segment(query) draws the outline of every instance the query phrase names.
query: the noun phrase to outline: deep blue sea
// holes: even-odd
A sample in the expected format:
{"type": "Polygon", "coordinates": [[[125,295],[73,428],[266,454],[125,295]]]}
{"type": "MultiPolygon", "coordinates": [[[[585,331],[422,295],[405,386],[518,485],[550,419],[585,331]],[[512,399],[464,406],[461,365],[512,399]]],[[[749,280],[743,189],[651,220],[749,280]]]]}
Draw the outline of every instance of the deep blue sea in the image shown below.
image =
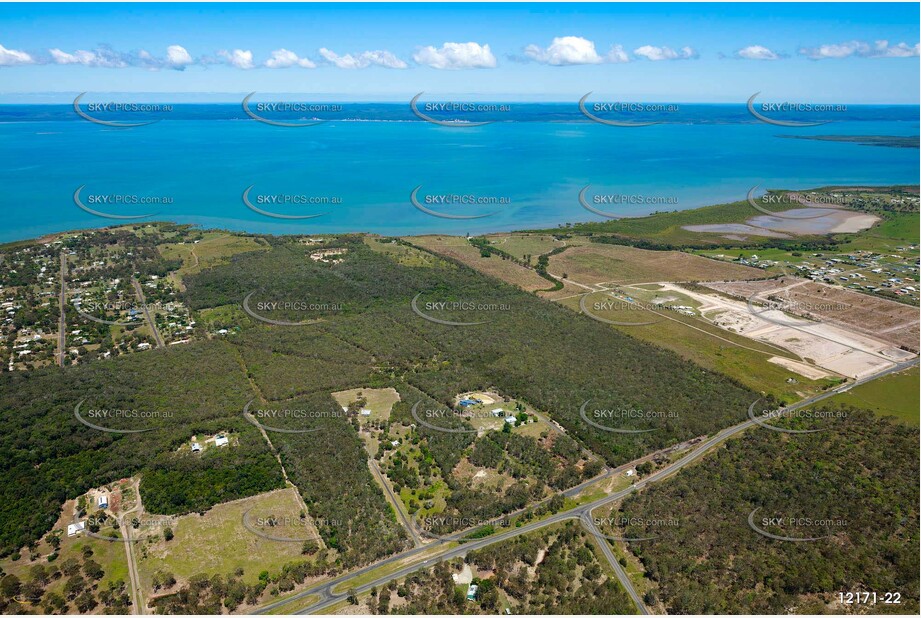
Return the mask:
{"type": "Polygon", "coordinates": [[[507,104],[509,109],[486,113],[431,112],[431,116],[445,120],[493,121],[485,126],[441,126],[418,119],[405,104],[348,104],[327,113],[260,113],[264,117],[284,122],[326,121],[311,127],[275,127],[247,117],[239,104],[181,104],[154,112],[94,112],[93,117],[115,122],[157,120],[155,124],[131,128],[106,127],[78,117],[71,105],[0,105],[0,206],[3,214],[0,241],[24,239],[52,232],[125,223],[87,213],[76,205],[73,194],[81,186],[80,203],[98,212],[123,216],[151,214],[150,220],[167,220],[228,229],[274,233],[374,232],[382,234],[471,233],[552,227],[569,222],[604,220],[581,207],[577,195],[588,184],[590,196],[629,196],[597,207],[616,214],[635,215],[744,199],[750,187],[798,189],[835,184],[918,184],[920,150],[784,138],[788,135],[920,135],[917,106],[849,106],[846,112],[776,116],[804,121],[831,120],[823,126],[787,128],[759,122],[741,105],[680,105],[678,112],[608,115],[604,117],[662,122],[649,127],[612,127],[586,119],[575,104],[507,104]],[[311,219],[287,220],[260,214],[247,207],[241,195],[250,186],[250,203],[265,212],[286,215],[322,215],[311,219]],[[424,213],[409,200],[416,187],[418,202],[433,212],[464,216],[495,213],[478,219],[447,219],[424,213]],[[159,204],[131,203],[152,196],[159,204]],[[492,204],[470,204],[471,198],[492,204]]]}

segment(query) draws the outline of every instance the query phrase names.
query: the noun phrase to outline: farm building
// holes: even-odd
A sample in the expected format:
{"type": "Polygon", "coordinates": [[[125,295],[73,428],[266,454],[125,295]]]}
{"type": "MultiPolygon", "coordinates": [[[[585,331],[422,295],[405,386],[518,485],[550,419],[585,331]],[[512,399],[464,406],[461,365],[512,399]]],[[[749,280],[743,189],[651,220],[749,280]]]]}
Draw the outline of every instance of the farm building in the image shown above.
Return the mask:
{"type": "Polygon", "coordinates": [[[81,521],[76,523],[68,524],[67,529],[67,533],[68,537],[72,537],[84,531],[85,527],[85,521],[81,521]]]}

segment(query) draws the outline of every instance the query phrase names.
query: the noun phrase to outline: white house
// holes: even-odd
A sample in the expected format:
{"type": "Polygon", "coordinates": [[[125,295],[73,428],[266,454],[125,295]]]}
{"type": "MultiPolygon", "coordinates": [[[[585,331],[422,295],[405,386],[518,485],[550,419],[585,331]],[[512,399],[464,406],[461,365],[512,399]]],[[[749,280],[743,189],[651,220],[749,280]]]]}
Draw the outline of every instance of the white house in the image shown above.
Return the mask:
{"type": "Polygon", "coordinates": [[[108,494],[104,492],[97,495],[97,507],[100,509],[104,509],[108,508],[108,494]]]}
{"type": "Polygon", "coordinates": [[[491,413],[495,417],[499,417],[503,415],[505,411],[501,408],[495,408],[497,409],[493,409],[491,413]]]}
{"type": "Polygon", "coordinates": [[[505,423],[514,424],[515,424],[516,420],[517,419],[513,416],[509,416],[505,417],[505,423]]]}
{"type": "Polygon", "coordinates": [[[85,529],[85,521],[81,521],[76,523],[68,524],[67,529],[67,533],[68,537],[72,537],[84,531],[85,529]]]}
{"type": "Polygon", "coordinates": [[[372,410],[363,408],[363,409],[360,410],[360,414],[363,416],[367,416],[366,417],[371,415],[371,411],[372,410]]]}
{"type": "Polygon", "coordinates": [[[225,446],[229,443],[229,439],[225,436],[223,435],[219,435],[215,437],[215,445],[219,447],[225,446]]]}
{"type": "Polygon", "coordinates": [[[200,443],[196,442],[192,442],[191,447],[192,452],[198,452],[202,451],[200,443]]]}

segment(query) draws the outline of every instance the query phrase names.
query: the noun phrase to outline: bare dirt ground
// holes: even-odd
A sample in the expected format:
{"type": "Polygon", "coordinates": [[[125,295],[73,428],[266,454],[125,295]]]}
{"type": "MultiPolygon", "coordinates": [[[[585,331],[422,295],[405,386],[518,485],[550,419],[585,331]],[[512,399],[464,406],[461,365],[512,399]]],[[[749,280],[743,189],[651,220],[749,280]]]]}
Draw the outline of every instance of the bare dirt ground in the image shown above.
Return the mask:
{"type": "Polygon", "coordinates": [[[826,207],[821,209],[811,208],[785,210],[783,218],[764,214],[752,217],[743,223],[706,224],[682,226],[685,230],[697,232],[744,234],[756,236],[789,238],[789,235],[800,235],[859,232],[870,228],[881,219],[877,216],[869,214],[841,209],[836,212],[832,212],[826,207]],[[824,212],[830,212],[825,216],[818,216],[824,212]]]}
{"type": "Polygon", "coordinates": [[[833,373],[853,378],[862,378],[888,368],[896,362],[910,358],[911,354],[898,349],[889,342],[829,323],[823,323],[792,317],[778,310],[772,310],[761,313],[752,311],[745,300],[735,300],[716,295],[692,291],[675,284],[664,284],[665,288],[683,293],[702,303],[700,310],[705,317],[721,328],[761,341],[779,346],[792,352],[807,362],[833,373]]]}
{"type": "Polygon", "coordinates": [[[785,277],[774,280],[702,283],[707,287],[745,300],[750,297],[760,301],[772,298],[780,298],[788,312],[860,332],[893,344],[904,347],[917,353],[919,340],[919,313],[917,308],[886,299],[863,294],[832,285],[794,277],[785,277]]]}
{"type": "Polygon", "coordinates": [[[768,359],[769,362],[779,365],[812,380],[817,380],[828,377],[828,373],[814,366],[801,362],[786,358],[774,356],[768,359]]]}

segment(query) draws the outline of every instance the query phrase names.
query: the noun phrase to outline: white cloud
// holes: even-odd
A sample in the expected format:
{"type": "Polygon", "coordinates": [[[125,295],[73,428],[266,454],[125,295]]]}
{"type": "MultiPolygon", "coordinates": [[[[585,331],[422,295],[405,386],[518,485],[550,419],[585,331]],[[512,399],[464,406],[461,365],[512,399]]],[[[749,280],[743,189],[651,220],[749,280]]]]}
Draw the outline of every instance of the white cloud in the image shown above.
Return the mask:
{"type": "Polygon", "coordinates": [[[155,56],[143,49],[129,53],[118,52],[107,46],[101,46],[94,50],[77,50],[71,53],[55,48],[49,50],[50,60],[53,64],[66,65],[77,65],[102,68],[118,68],[135,67],[156,70],[166,68],[178,70],[182,70],[196,62],[184,47],[177,45],[170,45],[167,49],[165,58],[155,56]]]}
{"type": "Polygon", "coordinates": [[[621,45],[613,45],[606,56],[606,61],[612,63],[625,63],[630,61],[628,54],[621,45]]]}
{"type": "Polygon", "coordinates": [[[605,60],[597,53],[593,42],[584,38],[575,36],[565,36],[563,37],[555,37],[548,48],[542,48],[534,44],[528,45],[524,50],[524,54],[530,59],[540,63],[556,66],[591,64],[599,64],[605,60]]]}
{"type": "Polygon", "coordinates": [[[193,64],[194,61],[188,51],[183,47],[179,45],[171,45],[167,47],[167,54],[165,62],[166,66],[179,70],[183,70],[187,66],[193,64]]]}
{"type": "Polygon", "coordinates": [[[347,69],[356,69],[365,68],[374,65],[388,68],[401,69],[407,68],[407,64],[389,51],[383,50],[364,51],[357,55],[348,54],[341,56],[326,48],[321,48],[319,51],[320,55],[328,62],[340,68],[347,69]]]}
{"type": "Polygon", "coordinates": [[[891,47],[887,40],[878,40],[872,45],[866,42],[854,40],[838,44],[828,44],[812,48],[800,48],[797,53],[813,60],[840,58],[855,56],[869,58],[892,58],[917,57],[921,48],[918,44],[911,46],[903,42],[891,47]]]}
{"type": "Polygon", "coordinates": [[[239,69],[250,69],[254,68],[252,51],[248,50],[234,49],[231,53],[226,50],[218,50],[218,55],[226,60],[227,63],[239,69]]]}
{"type": "Polygon", "coordinates": [[[876,41],[872,56],[870,57],[916,57],[921,56],[921,44],[916,43],[913,47],[903,42],[893,46],[889,46],[886,40],[876,41]]]}
{"type": "Polygon", "coordinates": [[[734,54],[738,58],[753,60],[776,60],[782,57],[770,49],[760,45],[751,45],[738,50],[734,54]]]}
{"type": "Polygon", "coordinates": [[[496,58],[492,53],[488,44],[482,46],[475,42],[462,43],[446,42],[440,49],[432,46],[420,47],[413,55],[413,60],[418,64],[426,65],[438,69],[496,68],[497,64],[496,58]]]}
{"type": "Polygon", "coordinates": [[[686,46],[681,48],[677,51],[669,47],[658,47],[649,45],[645,45],[634,50],[634,54],[652,61],[695,59],[699,56],[693,48],[686,46]]]}
{"type": "Polygon", "coordinates": [[[64,65],[80,65],[89,67],[110,68],[123,68],[132,65],[126,56],[107,47],[101,47],[93,51],[85,50],[77,50],[72,53],[65,52],[57,48],[49,49],[53,63],[64,65]]]}
{"type": "Polygon", "coordinates": [[[317,65],[307,58],[299,58],[295,53],[283,48],[271,52],[271,57],[264,64],[265,67],[272,69],[281,69],[296,66],[304,68],[315,68],[317,65]]]}
{"type": "Polygon", "coordinates": [[[30,54],[19,50],[5,48],[4,46],[0,45],[0,67],[5,66],[11,66],[36,63],[30,54]]]}

